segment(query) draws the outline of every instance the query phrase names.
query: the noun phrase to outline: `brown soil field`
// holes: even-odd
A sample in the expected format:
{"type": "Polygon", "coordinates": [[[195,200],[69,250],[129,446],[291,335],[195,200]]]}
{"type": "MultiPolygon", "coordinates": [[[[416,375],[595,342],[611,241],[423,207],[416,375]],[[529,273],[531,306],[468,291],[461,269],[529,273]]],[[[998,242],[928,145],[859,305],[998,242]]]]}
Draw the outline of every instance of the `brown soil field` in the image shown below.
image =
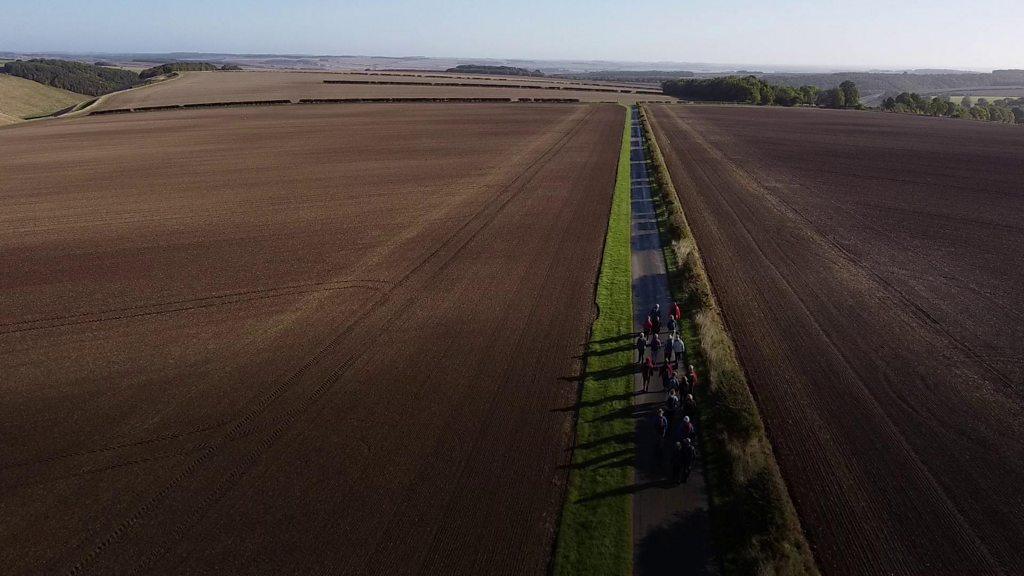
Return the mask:
{"type": "Polygon", "coordinates": [[[1024,249],[1024,130],[1012,126],[878,113],[748,107],[652,106],[657,136],[773,442],[783,472],[822,571],[827,574],[1023,574],[1024,563],[1024,249]]]}
{"type": "Polygon", "coordinates": [[[0,564],[5,574],[541,573],[546,569],[564,493],[579,365],[594,311],[593,294],[612,195],[624,114],[619,105],[409,105],[395,104],[193,110],[65,119],[0,128],[0,151],[5,165],[0,184],[0,448],[0,564]]]}
{"type": "MultiPolygon", "coordinates": [[[[324,80],[395,81],[395,77],[346,74],[277,71],[273,72],[199,72],[182,73],[181,77],[142,88],[109,95],[90,110],[98,110],[197,103],[287,99],[291,100],[325,98],[422,98],[426,97],[445,98],[499,97],[506,98],[576,98],[583,102],[616,102],[629,103],[637,101],[666,100],[667,96],[580,91],[567,89],[549,90],[506,88],[502,84],[515,83],[526,84],[521,81],[494,81],[496,87],[429,86],[373,84],[325,84],[324,80]]],[[[438,79],[409,76],[397,79],[401,81],[430,83],[438,79]]],[[[466,82],[480,82],[475,79],[466,82]]]]}

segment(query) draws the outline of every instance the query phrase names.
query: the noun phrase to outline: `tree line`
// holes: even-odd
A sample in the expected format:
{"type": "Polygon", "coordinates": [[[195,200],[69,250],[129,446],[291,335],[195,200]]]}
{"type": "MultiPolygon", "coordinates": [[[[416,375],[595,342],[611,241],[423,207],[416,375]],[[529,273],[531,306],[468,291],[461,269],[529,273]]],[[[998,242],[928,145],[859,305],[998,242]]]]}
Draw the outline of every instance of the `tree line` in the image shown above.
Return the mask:
{"type": "Polygon", "coordinates": [[[231,68],[227,65],[220,67],[214,64],[205,62],[176,62],[163,64],[146,69],[139,73],[139,77],[143,80],[177,71],[211,71],[223,69],[241,69],[236,66],[231,68]]]}
{"type": "Polygon", "coordinates": [[[832,88],[823,90],[815,86],[807,85],[796,88],[788,86],[771,84],[752,75],[694,79],[681,78],[662,82],[662,90],[665,94],[683,99],[703,101],[745,103],[757,105],[803,106],[817,106],[827,108],[861,108],[859,89],[854,82],[847,80],[832,88]]]}
{"type": "Polygon", "coordinates": [[[129,70],[115,69],[77,62],[61,60],[41,59],[32,59],[27,61],[18,60],[6,63],[0,71],[10,75],[16,76],[58,88],[86,95],[97,96],[131,87],[139,82],[139,75],[129,70]]]}
{"type": "Polygon", "coordinates": [[[984,98],[979,98],[975,103],[970,96],[965,97],[959,102],[954,102],[947,96],[937,96],[930,99],[915,93],[903,92],[897,96],[885,98],[881,109],[892,112],[971,119],[996,122],[1024,124],[1024,98],[1012,98],[998,99],[991,102],[984,98]]]}

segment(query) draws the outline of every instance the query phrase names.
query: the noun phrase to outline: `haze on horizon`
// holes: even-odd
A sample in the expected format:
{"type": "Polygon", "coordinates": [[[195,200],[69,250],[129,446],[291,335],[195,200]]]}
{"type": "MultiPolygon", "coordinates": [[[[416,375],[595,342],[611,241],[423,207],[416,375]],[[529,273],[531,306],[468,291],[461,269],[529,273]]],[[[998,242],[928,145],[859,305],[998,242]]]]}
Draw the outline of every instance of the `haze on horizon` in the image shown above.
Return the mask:
{"type": "Polygon", "coordinates": [[[963,69],[1024,68],[1024,12],[1013,0],[934,0],[926,6],[869,0],[854,4],[837,2],[727,0],[719,3],[661,0],[637,0],[627,5],[606,0],[512,1],[348,0],[247,1],[237,0],[96,0],[86,8],[69,0],[53,0],[43,3],[10,3],[5,6],[0,51],[25,52],[118,53],[197,52],[412,56],[549,60],[667,61],[742,64],[746,65],[869,68],[954,68],[963,69]]]}

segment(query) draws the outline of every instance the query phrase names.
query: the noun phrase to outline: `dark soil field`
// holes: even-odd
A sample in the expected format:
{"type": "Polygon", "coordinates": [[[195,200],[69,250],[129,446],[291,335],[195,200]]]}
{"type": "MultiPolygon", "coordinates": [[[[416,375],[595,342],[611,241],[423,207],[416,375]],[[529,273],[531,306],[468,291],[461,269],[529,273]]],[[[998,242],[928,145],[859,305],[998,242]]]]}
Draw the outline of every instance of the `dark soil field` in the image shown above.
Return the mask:
{"type": "Polygon", "coordinates": [[[544,573],[563,497],[579,360],[594,311],[593,293],[614,182],[624,115],[620,105],[395,104],[192,110],[58,120],[0,128],[0,434],[0,562],[4,574],[544,573]]]}
{"type": "Polygon", "coordinates": [[[1024,246],[1024,130],[1014,126],[874,113],[750,107],[651,106],[657,135],[770,434],[785,478],[824,574],[1024,574],[1024,246]]]}
{"type": "MultiPolygon", "coordinates": [[[[149,106],[259,100],[291,100],[325,98],[475,98],[480,97],[503,98],[573,98],[586,102],[634,102],[638,100],[666,100],[670,98],[660,94],[631,94],[572,90],[576,85],[563,81],[542,81],[535,79],[450,79],[409,76],[373,76],[362,74],[319,73],[274,71],[270,72],[199,72],[184,73],[178,78],[108,96],[90,110],[103,110],[149,106]],[[325,84],[325,80],[367,82],[410,82],[424,85],[362,84],[325,84]],[[429,86],[428,82],[457,83],[493,83],[493,87],[485,86],[429,86]],[[554,89],[534,89],[512,88],[508,84],[547,86],[554,89]]],[[[585,87],[596,89],[628,89],[593,84],[585,87]]],[[[651,90],[638,86],[636,90],[651,90]]]]}

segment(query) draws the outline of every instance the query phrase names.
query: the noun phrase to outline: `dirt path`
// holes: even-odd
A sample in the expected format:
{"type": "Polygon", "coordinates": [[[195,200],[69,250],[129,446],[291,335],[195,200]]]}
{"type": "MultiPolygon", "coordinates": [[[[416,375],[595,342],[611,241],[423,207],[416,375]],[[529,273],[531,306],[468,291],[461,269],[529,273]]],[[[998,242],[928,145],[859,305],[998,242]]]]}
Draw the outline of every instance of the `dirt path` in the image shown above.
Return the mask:
{"type": "MultiPolygon", "coordinates": [[[[711,574],[714,568],[710,550],[708,501],[702,463],[695,466],[687,482],[677,485],[666,477],[670,462],[657,450],[657,440],[653,419],[655,410],[663,404],[665,395],[657,378],[653,379],[647,393],[643,393],[643,384],[639,372],[636,377],[634,403],[636,408],[638,448],[634,500],[634,573],[641,576],[664,574],[711,574]]],[[[631,137],[632,261],[634,315],[637,327],[641,325],[652,306],[658,302],[666,312],[671,302],[671,297],[646,164],[643,129],[635,105],[632,109],[633,129],[631,137]]]]}

